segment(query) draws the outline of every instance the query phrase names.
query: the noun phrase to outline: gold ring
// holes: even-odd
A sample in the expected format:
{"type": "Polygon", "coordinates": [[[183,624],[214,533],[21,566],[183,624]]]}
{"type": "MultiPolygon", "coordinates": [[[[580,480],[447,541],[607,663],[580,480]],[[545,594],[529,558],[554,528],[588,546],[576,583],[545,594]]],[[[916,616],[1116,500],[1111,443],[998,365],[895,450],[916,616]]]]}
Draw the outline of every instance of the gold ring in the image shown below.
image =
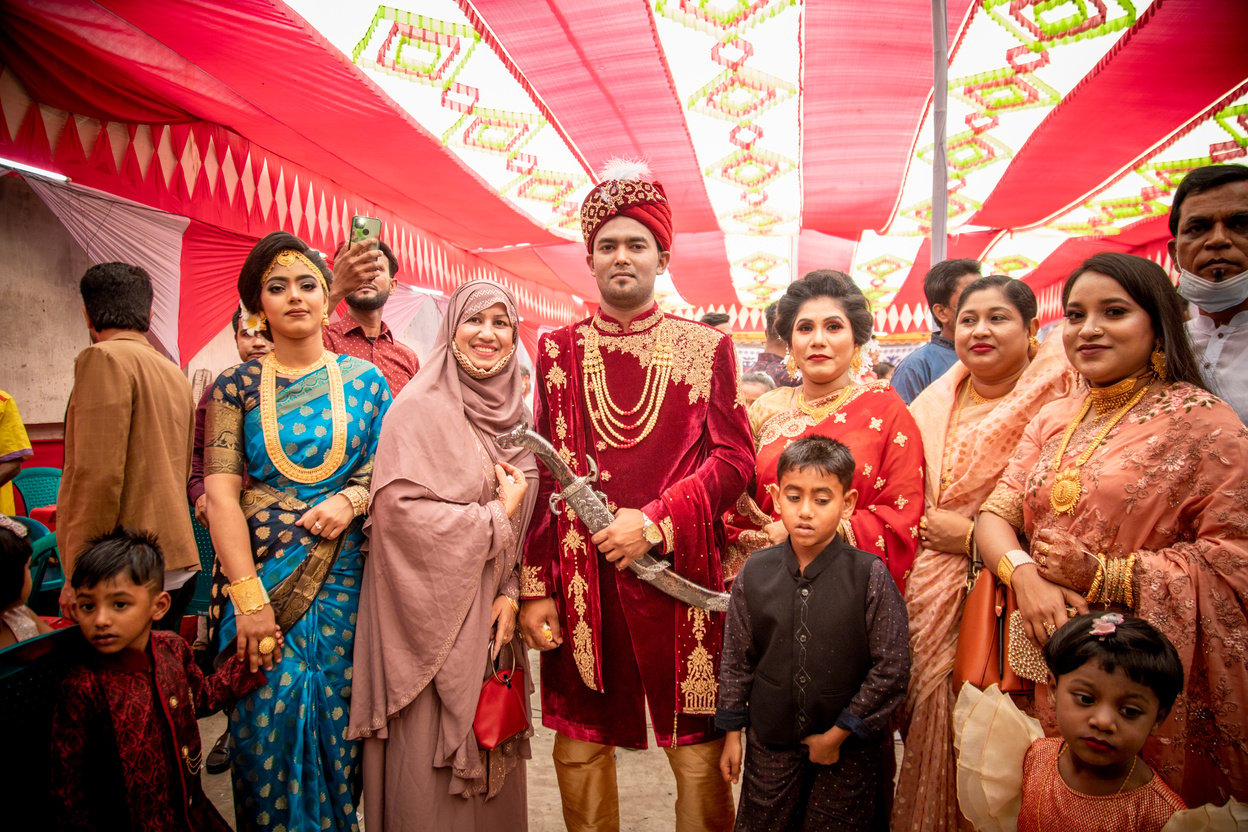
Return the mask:
{"type": "Polygon", "coordinates": [[[259,641],[258,646],[259,653],[263,655],[268,655],[274,652],[277,643],[275,638],[272,636],[266,636],[259,641]]]}
{"type": "Polygon", "coordinates": [[[1057,629],[1056,625],[1051,622],[1044,622],[1043,626],[1047,634],[1051,636],[1055,631],[1057,629]]]}
{"type": "Polygon", "coordinates": [[[554,642],[553,631],[549,624],[543,624],[542,629],[546,642],[554,642]]]}

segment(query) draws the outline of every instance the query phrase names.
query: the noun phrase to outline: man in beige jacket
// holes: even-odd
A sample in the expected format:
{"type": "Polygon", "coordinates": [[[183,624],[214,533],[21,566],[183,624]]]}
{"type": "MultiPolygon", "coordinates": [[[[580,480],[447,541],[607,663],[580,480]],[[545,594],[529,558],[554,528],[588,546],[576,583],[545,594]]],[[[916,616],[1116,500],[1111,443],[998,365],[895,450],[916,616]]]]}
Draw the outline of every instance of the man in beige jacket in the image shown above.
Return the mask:
{"type": "Polygon", "coordinates": [[[152,280],[142,268],[115,262],[91,266],[80,281],[85,317],[93,344],[76,356],[74,382],[65,419],[64,469],[57,500],[58,549],[67,578],[59,600],[64,613],[71,617],[75,600],[69,579],[76,557],[88,547],[90,540],[121,525],[155,534],[164,553],[166,566],[165,587],[175,602],[160,624],[174,629],[193,593],[199,562],[185,497],[192,445],[195,409],[190,385],[178,367],[152,347],[143,334],[149,329],[153,297],[152,280]]]}

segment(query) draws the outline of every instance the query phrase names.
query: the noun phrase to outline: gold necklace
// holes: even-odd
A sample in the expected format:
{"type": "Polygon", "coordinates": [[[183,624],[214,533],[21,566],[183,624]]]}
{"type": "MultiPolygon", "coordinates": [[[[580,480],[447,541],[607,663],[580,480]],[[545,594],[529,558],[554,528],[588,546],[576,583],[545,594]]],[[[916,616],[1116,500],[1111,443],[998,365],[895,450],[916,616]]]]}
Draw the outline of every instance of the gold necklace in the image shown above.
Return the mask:
{"type": "Polygon", "coordinates": [[[815,424],[820,423],[844,404],[857,388],[855,384],[850,383],[840,390],[827,396],[815,399],[815,403],[807,402],[803,391],[799,389],[797,400],[797,407],[799,411],[811,417],[815,424]]]}
{"type": "Polygon", "coordinates": [[[277,374],[296,379],[319,369],[327,363],[335,355],[324,349],[315,361],[304,367],[295,368],[281,363],[275,352],[270,352],[265,356],[265,360],[270,362],[277,374]]]}
{"type": "MultiPolygon", "coordinates": [[[[1057,779],[1061,778],[1059,763],[1062,756],[1069,751],[1069,744],[1063,742],[1062,748],[1054,759],[1052,766],[1052,778],[1057,779]]],[[[1120,796],[1134,773],[1139,759],[1138,755],[1133,758],[1132,764],[1126,776],[1113,796],[1120,796]]],[[[1042,829],[1041,822],[1041,808],[1045,801],[1037,799],[1035,815],[1036,819],[1035,828],[1038,832],[1042,829]]]]}
{"type": "Polygon", "coordinates": [[[321,482],[336,471],[345,457],[347,434],[347,419],[341,370],[336,360],[327,359],[332,353],[324,352],[320,361],[326,367],[328,375],[328,390],[331,403],[331,447],[323,462],[314,468],[305,468],[291,460],[284,451],[279,432],[279,424],[276,409],[276,377],[280,367],[282,373],[297,372],[281,366],[273,353],[266,354],[261,363],[260,406],[261,425],[266,450],[276,469],[289,480],[303,484],[321,482]]]}
{"type": "Polygon", "coordinates": [[[967,384],[971,403],[975,405],[980,405],[992,403],[997,401],[1002,397],[990,398],[982,396],[975,387],[972,381],[968,377],[967,384]]]}
{"type": "Polygon", "coordinates": [[[1137,380],[1135,377],[1129,377],[1109,387],[1095,388],[1089,388],[1089,393],[1094,408],[1098,417],[1103,417],[1121,407],[1129,398],[1137,380]]]}
{"type": "Polygon", "coordinates": [[[586,383],[588,412],[595,430],[606,443],[615,449],[626,449],[634,447],[646,438],[654,428],[665,397],[673,366],[673,346],[670,339],[671,333],[667,322],[663,321],[655,329],[654,351],[647,370],[643,390],[636,404],[631,408],[625,409],[616,404],[610,395],[597,331],[592,325],[586,329],[585,350],[582,367],[586,383]],[[637,416],[635,421],[629,422],[624,420],[637,416]],[[631,438],[625,434],[635,434],[631,438]]]}
{"type": "Polygon", "coordinates": [[[1050,504],[1056,514],[1072,513],[1083,492],[1079,468],[1084,465],[1109,433],[1144,396],[1149,386],[1145,385],[1103,425],[1089,444],[1069,468],[1059,470],[1062,458],[1073,434],[1092,406],[1093,400],[1091,396],[1087,396],[1078,414],[1068,426],[1056,452],[1053,462],[1053,469],[1056,473],[1050,492],[1050,504]]]}

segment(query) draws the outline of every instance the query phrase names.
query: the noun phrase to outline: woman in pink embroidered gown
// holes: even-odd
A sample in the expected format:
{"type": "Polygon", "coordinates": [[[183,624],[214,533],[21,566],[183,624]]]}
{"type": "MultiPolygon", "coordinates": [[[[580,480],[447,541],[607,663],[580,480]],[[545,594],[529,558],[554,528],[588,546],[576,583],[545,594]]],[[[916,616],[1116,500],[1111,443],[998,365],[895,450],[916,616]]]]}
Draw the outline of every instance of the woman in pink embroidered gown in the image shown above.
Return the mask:
{"type": "Polygon", "coordinates": [[[923,493],[923,450],[916,424],[899,396],[886,382],[854,383],[851,378],[862,365],[862,346],[871,338],[873,321],[866,299],[847,275],[827,270],[813,272],[791,285],[778,303],[777,327],[802,375],[797,388],[779,388],[758,398],[749,413],[757,447],[755,485],[738,500],[736,510],[729,514],[728,545],[724,568],[726,578],[735,575],[751,552],[783,540],[786,534],[774,508],[768,487],[776,482],[776,464],[781,453],[792,440],[815,433],[847,444],[856,461],[853,486],[858,492],[857,508],[841,533],[852,546],[881,556],[902,593],[917,545],[923,493]]]}
{"type": "MultiPolygon", "coordinates": [[[[1205,389],[1183,325],[1181,302],[1163,270],[1151,261],[1114,252],[1093,256],[1073,272],[1064,289],[1066,353],[1089,387],[1043,408],[1028,428],[1001,481],[983,505],[975,536],[987,568],[996,568],[1003,557],[1030,638],[1039,645],[1067,618],[1067,608],[1106,607],[1137,614],[1162,631],[1177,647],[1186,672],[1186,689],[1144,749],[1144,759],[1190,806],[1248,795],[1248,723],[1243,714],[1248,695],[1248,616],[1248,433],[1232,409],[1205,389]]],[[[1038,688],[1035,706],[1050,735],[1054,727],[1048,699],[1038,688]]]]}
{"type": "Polygon", "coordinates": [[[955,693],[950,684],[968,572],[970,534],[978,508],[997,482],[1030,419],[1048,402],[1067,394],[1077,380],[1056,334],[1041,348],[1032,345],[1038,328],[1036,295],[1023,282],[995,274],[977,279],[965,288],[957,306],[955,344],[960,361],[913,400],[910,410],[919,428],[926,456],[925,513],[921,522],[920,546],[908,584],[907,608],[911,625],[911,679],[904,715],[908,726],[892,821],[893,830],[951,830],[968,827],[958,811],[955,762],[951,720],[955,693]]]}

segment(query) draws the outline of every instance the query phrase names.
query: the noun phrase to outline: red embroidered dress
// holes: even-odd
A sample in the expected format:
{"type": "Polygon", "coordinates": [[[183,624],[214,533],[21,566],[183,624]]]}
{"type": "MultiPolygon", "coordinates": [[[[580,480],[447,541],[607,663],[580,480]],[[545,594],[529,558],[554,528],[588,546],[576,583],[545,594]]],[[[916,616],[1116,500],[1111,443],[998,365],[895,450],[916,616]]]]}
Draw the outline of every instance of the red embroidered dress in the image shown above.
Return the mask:
{"type": "MultiPolygon", "coordinates": [[[[884,381],[855,386],[841,404],[820,419],[799,407],[800,388],[779,388],[760,397],[749,411],[757,442],[757,476],[753,493],[742,494],[730,519],[729,544],[725,567],[726,577],[736,575],[750,553],[770,545],[762,527],[778,517],[767,489],[775,481],[778,458],[791,441],[814,434],[841,441],[851,450],[855,463],[853,486],[858,492],[857,504],[850,521],[853,546],[881,557],[903,595],[907,576],[916,553],[919,521],[924,509],[924,453],[917,425],[896,392],[884,381]]],[[[816,414],[843,393],[806,403],[816,414]]]]}
{"type": "Polygon", "coordinates": [[[94,654],[66,675],[53,718],[52,783],[58,811],[58,830],[126,829],[165,832],[172,830],[228,832],[229,826],[205,796],[199,774],[203,752],[196,718],[213,713],[266,683],[263,673],[249,674],[244,663],[232,659],[220,672],[205,677],[194,662],[189,646],[175,634],[153,631],[147,651],[128,650],[109,656],[94,654]]]}
{"type": "MultiPolygon", "coordinates": [[[[665,315],[656,306],[625,326],[602,314],[543,336],[538,348],[535,426],[579,474],[587,472],[586,455],[595,458],[610,508],[639,508],[662,529],[664,541],[659,547],[678,573],[709,588],[722,589],[721,554],[725,539],[722,515],[746,484],[753,462],[748,423],[737,394],[736,361],[731,339],[711,327],[665,315]],[[658,410],[633,431],[611,426],[604,415],[590,416],[587,404],[601,409],[608,396],[617,408],[641,407],[616,419],[629,424],[638,422],[650,403],[658,410]],[[594,359],[585,373],[586,345],[594,359]]],[[[588,531],[565,505],[556,517],[546,507],[555,482],[542,468],[536,512],[527,537],[521,589],[523,599],[555,598],[565,641],[559,648],[542,654],[543,724],[571,738],[635,748],[646,748],[646,702],[658,742],[663,745],[698,743],[717,736],[713,721],[722,617],[683,605],[607,562],[590,543],[588,531]]]]}

